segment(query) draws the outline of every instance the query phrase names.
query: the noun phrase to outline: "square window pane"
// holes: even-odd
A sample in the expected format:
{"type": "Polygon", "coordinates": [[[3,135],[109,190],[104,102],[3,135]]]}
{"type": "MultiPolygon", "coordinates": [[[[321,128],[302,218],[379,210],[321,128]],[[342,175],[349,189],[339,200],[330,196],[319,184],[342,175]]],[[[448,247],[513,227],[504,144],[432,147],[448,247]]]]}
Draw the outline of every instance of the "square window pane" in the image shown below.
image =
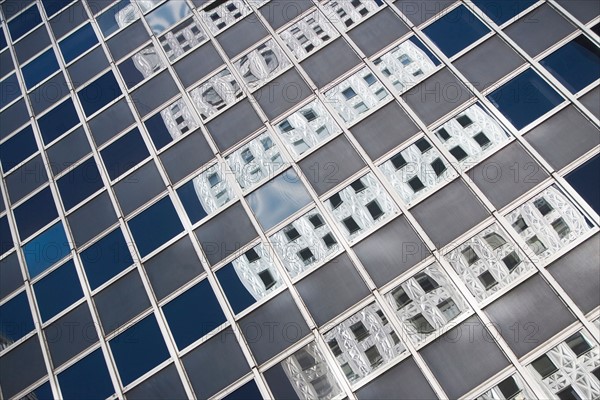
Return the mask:
{"type": "Polygon", "coordinates": [[[137,127],[134,129],[110,144],[100,152],[110,178],[114,180],[138,164],[143,160],[149,156],[148,150],[137,127]]]}
{"type": "Polygon", "coordinates": [[[41,316],[43,321],[46,321],[69,306],[77,300],[84,296],[73,261],[70,260],[34,284],[34,290],[41,316]],[[56,296],[58,292],[61,296],[56,296]]]}

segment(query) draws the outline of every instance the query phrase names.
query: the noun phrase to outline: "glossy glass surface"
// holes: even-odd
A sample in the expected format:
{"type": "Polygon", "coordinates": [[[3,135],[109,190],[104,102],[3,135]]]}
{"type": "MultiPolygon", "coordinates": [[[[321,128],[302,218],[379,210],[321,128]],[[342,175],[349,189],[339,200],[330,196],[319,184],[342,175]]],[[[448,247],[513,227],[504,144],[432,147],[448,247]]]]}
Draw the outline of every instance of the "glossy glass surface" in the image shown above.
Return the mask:
{"type": "Polygon", "coordinates": [[[70,260],[65,263],[33,285],[41,316],[44,322],[63,310],[77,300],[84,296],[73,261],[70,260]],[[59,296],[55,295],[58,293],[62,294],[59,296]]]}
{"type": "Polygon", "coordinates": [[[66,236],[62,222],[58,222],[41,233],[23,246],[23,251],[29,275],[32,279],[57,262],[64,258],[69,254],[71,246],[66,236]]]}

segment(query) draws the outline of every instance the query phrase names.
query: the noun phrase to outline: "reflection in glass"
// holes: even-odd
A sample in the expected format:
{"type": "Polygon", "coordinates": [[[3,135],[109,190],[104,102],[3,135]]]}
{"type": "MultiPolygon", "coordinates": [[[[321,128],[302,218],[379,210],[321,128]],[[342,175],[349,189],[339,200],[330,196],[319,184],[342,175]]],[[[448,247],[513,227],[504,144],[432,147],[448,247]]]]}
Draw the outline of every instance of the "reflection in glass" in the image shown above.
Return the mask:
{"type": "Polygon", "coordinates": [[[226,69],[225,69],[209,79],[209,80],[190,92],[193,101],[203,119],[206,119],[228,106],[236,102],[243,94],[242,90],[232,74],[226,69]]]}
{"type": "Polygon", "coordinates": [[[159,35],[171,26],[187,16],[192,12],[185,2],[181,1],[167,1],[155,10],[151,12],[145,17],[154,34],[159,35]]]}
{"type": "Polygon", "coordinates": [[[260,86],[270,79],[276,74],[290,66],[291,63],[285,54],[273,39],[262,44],[252,51],[239,59],[234,65],[242,76],[245,82],[250,89],[254,89],[260,86]]]}
{"type": "Polygon", "coordinates": [[[295,23],[284,31],[280,33],[280,36],[299,61],[303,59],[317,49],[322,47],[330,40],[338,36],[338,34],[334,28],[329,22],[319,11],[314,11],[295,23]]]}
{"type": "Polygon", "coordinates": [[[65,257],[70,253],[71,246],[67,239],[63,226],[61,222],[57,223],[40,234],[23,246],[23,251],[30,278],[33,278],[41,273],[51,266],[65,257]]]}
{"type": "Polygon", "coordinates": [[[98,24],[104,36],[107,37],[121,28],[128,25],[139,18],[139,13],[136,7],[128,0],[122,0],[96,18],[98,24]]]}
{"type": "Polygon", "coordinates": [[[160,43],[171,62],[189,51],[207,39],[201,27],[195,18],[191,18],[172,28],[169,32],[165,33],[160,39],[160,43]]]}

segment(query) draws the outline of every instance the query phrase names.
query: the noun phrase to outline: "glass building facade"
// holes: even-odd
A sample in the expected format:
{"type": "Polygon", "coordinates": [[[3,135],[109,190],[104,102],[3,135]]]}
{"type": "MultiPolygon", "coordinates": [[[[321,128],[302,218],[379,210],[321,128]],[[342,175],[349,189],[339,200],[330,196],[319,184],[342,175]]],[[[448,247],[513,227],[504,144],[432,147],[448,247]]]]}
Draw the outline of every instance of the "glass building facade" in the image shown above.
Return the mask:
{"type": "Polygon", "coordinates": [[[0,399],[177,399],[181,398],[275,399],[600,399],[600,218],[600,129],[600,2],[584,0],[270,0],[1,0],[0,5],[0,155],[2,172],[0,212],[0,399]]]}

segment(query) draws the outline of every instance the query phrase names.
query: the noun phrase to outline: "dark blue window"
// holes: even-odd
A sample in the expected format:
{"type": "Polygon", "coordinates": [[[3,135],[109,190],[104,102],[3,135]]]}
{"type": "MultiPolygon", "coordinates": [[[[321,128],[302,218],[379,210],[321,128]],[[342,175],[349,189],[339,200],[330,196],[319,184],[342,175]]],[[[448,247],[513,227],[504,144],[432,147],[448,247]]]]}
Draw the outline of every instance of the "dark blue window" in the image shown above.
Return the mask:
{"type": "Polygon", "coordinates": [[[549,71],[572,93],[576,93],[600,78],[600,49],[595,45],[586,37],[581,35],[539,62],[549,71]]]}
{"type": "Polygon", "coordinates": [[[60,10],[68,4],[72,2],[72,0],[42,0],[42,3],[46,12],[46,14],[49,18],[51,16],[60,10]]]}
{"type": "MultiPolygon", "coordinates": [[[[110,346],[123,384],[127,385],[148,371],[169,358],[169,354],[154,315],[152,314],[125,331],[115,338],[110,341],[110,346]]],[[[189,318],[193,317],[188,315],[189,318]]]]}
{"type": "Polygon", "coordinates": [[[113,180],[120,176],[149,156],[148,150],[138,129],[134,128],[133,130],[121,137],[100,152],[109,175],[113,180]]]}
{"type": "Polygon", "coordinates": [[[118,68],[128,88],[132,89],[131,88],[145,79],[145,77],[142,73],[134,63],[133,58],[129,58],[120,64],[119,63],[118,68]]]}
{"type": "Polygon", "coordinates": [[[567,181],[594,210],[598,213],[600,213],[600,186],[596,183],[600,181],[600,156],[595,156],[595,157],[576,169],[565,177],[567,181]]]}
{"type": "Polygon", "coordinates": [[[0,218],[0,255],[4,254],[14,246],[12,237],[8,220],[6,216],[0,218]]]}
{"type": "Polygon", "coordinates": [[[112,395],[114,390],[101,349],[98,349],[93,352],[81,360],[58,375],[58,379],[61,389],[62,396],[65,400],[98,399],[103,399],[112,395]]]}
{"type": "Polygon", "coordinates": [[[86,274],[92,290],[95,289],[123,270],[130,266],[133,262],[129,249],[121,230],[117,228],[113,231],[81,253],[81,257],[86,274]]]}
{"type": "Polygon", "coordinates": [[[111,34],[117,31],[120,27],[118,23],[117,24],[116,14],[121,11],[126,7],[130,5],[130,0],[121,0],[108,10],[100,15],[96,17],[97,22],[104,36],[107,37],[111,34]]]}
{"type": "Polygon", "coordinates": [[[194,180],[191,180],[178,189],[177,188],[177,192],[181,200],[185,210],[192,223],[198,222],[202,219],[207,216],[207,213],[202,206],[194,185],[194,180]]]}
{"type": "Polygon", "coordinates": [[[0,160],[2,163],[3,171],[6,172],[13,168],[33,154],[38,151],[38,149],[32,127],[28,126],[0,145],[0,160]]]}
{"type": "Polygon", "coordinates": [[[87,116],[91,115],[119,96],[121,95],[121,90],[115,78],[113,73],[109,71],[86,87],[78,92],[78,96],[82,104],[84,111],[87,116]]]}
{"type": "Polygon", "coordinates": [[[4,107],[17,98],[21,95],[21,91],[19,85],[16,74],[12,74],[0,82],[0,108],[4,107]]]}
{"type": "Polygon", "coordinates": [[[488,17],[493,20],[496,24],[501,25],[526,9],[536,2],[535,0],[473,0],[474,4],[487,14],[488,17]]]}
{"type": "Polygon", "coordinates": [[[73,60],[99,42],[93,30],[92,25],[88,23],[67,37],[58,44],[66,64],[73,60]]]}
{"type": "Polygon", "coordinates": [[[4,34],[4,31],[1,27],[0,30],[0,50],[2,50],[7,47],[7,42],[6,38],[4,34]]]}
{"type": "Polygon", "coordinates": [[[38,151],[32,127],[28,126],[0,145],[0,159],[2,163],[3,171],[6,172],[14,167],[36,152],[38,151]]]}
{"type": "Polygon", "coordinates": [[[172,238],[183,230],[183,227],[172,203],[169,197],[165,197],[129,221],[129,226],[141,256],[145,256],[172,238]]]}
{"type": "Polygon", "coordinates": [[[71,246],[67,239],[63,226],[61,222],[58,222],[34,238],[22,247],[29,275],[32,278],[38,275],[54,264],[66,257],[70,252],[71,246]]]}
{"type": "Polygon", "coordinates": [[[168,323],[177,345],[179,349],[183,349],[195,341],[227,321],[209,284],[208,280],[204,280],[175,299],[164,306],[163,310],[168,323]],[[202,304],[202,308],[197,306],[202,304]]]}
{"type": "Polygon", "coordinates": [[[235,314],[237,314],[256,302],[253,296],[248,291],[240,280],[232,264],[230,263],[217,271],[216,275],[235,314]]]}
{"type": "Polygon", "coordinates": [[[488,28],[473,14],[464,6],[461,5],[440,18],[432,24],[423,29],[423,32],[427,34],[437,46],[447,57],[451,57],[477,40],[489,32],[488,28]]]}
{"type": "Polygon", "coordinates": [[[79,123],[80,121],[73,103],[72,99],[68,98],[48,113],[38,119],[38,124],[45,144],[49,143],[79,123]]]}
{"type": "Polygon", "coordinates": [[[517,129],[521,129],[546,113],[563,101],[562,97],[532,69],[528,69],[502,86],[487,96],[488,98],[517,129]]]}
{"type": "Polygon", "coordinates": [[[173,141],[173,139],[167,128],[165,124],[164,119],[160,113],[159,113],[145,121],[145,125],[149,133],[156,148],[159,150],[165,146],[169,143],[173,141]]]}
{"type": "Polygon", "coordinates": [[[259,390],[254,380],[252,380],[234,391],[230,394],[224,397],[223,400],[246,400],[261,399],[262,395],[259,390]]]}
{"type": "Polygon", "coordinates": [[[23,36],[31,30],[36,26],[42,22],[42,20],[38,8],[34,5],[9,22],[8,21],[8,26],[13,42],[23,36]]]}
{"type": "Polygon", "coordinates": [[[1,306],[0,307],[0,334],[5,338],[12,342],[18,340],[30,332],[34,329],[34,325],[27,296],[25,292],[22,292],[1,306]]]}
{"type": "Polygon", "coordinates": [[[60,178],[57,182],[58,186],[65,210],[68,211],[81,202],[103,187],[103,183],[93,156],[60,178]]]}
{"type": "Polygon", "coordinates": [[[26,399],[47,400],[54,400],[54,396],[51,389],[49,382],[46,382],[26,395],[24,398],[26,399]]]}
{"type": "Polygon", "coordinates": [[[29,90],[59,69],[59,66],[52,48],[50,48],[38,56],[26,65],[22,67],[22,71],[26,86],[29,90]]]}
{"type": "Polygon", "coordinates": [[[58,215],[50,188],[47,187],[14,209],[14,214],[16,221],[19,234],[22,240],[26,239],[51,221],[58,217],[58,215]]]}
{"type": "Polygon", "coordinates": [[[81,298],[83,293],[73,261],[70,260],[47,275],[33,285],[42,320],[46,321],[54,316],[81,298]]]}

